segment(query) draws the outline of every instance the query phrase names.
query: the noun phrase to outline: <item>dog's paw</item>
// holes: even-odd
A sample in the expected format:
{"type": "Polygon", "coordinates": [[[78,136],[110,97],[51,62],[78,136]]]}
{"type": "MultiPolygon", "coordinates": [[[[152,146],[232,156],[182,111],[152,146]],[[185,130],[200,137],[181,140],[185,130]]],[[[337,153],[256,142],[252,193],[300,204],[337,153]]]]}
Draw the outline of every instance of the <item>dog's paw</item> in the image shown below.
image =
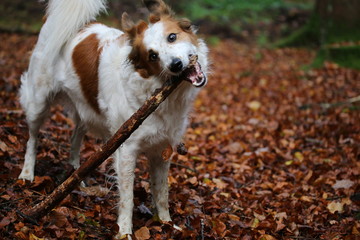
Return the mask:
{"type": "Polygon", "coordinates": [[[73,157],[69,159],[69,162],[74,168],[76,171],[80,166],[80,162],[79,157],[73,157]]]}
{"type": "Polygon", "coordinates": [[[163,212],[158,212],[158,218],[159,218],[161,222],[171,222],[172,220],[170,216],[169,211],[165,211],[163,212]]]}
{"type": "Polygon", "coordinates": [[[31,171],[25,168],[24,168],[20,174],[18,178],[19,179],[23,180],[27,180],[31,182],[33,182],[34,178],[34,173],[31,171]]]}
{"type": "Polygon", "coordinates": [[[131,240],[132,230],[132,222],[126,221],[118,221],[119,231],[115,238],[116,239],[125,239],[125,240],[129,239],[131,240]]]}
{"type": "Polygon", "coordinates": [[[113,238],[116,240],[132,240],[131,234],[123,234],[123,235],[120,233],[119,233],[113,238]]]}

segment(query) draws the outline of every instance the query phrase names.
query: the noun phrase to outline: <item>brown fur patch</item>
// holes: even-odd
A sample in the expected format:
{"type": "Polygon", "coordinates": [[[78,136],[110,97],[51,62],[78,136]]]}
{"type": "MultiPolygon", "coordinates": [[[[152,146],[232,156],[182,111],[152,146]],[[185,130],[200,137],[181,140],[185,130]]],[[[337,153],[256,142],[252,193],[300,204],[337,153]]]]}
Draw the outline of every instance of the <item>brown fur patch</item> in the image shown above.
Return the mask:
{"type": "Polygon", "coordinates": [[[99,41],[96,34],[91,34],[79,43],[74,49],[72,56],[73,65],[75,70],[77,74],[80,79],[80,83],[82,91],[86,99],[95,112],[100,113],[99,105],[97,100],[98,94],[98,80],[99,82],[98,70],[101,51],[99,47],[99,41]]]}
{"type": "Polygon", "coordinates": [[[159,75],[161,71],[161,67],[160,66],[159,61],[149,61],[149,53],[146,49],[141,40],[143,39],[137,39],[133,44],[133,48],[131,54],[130,52],[129,58],[134,65],[136,70],[140,75],[140,76],[144,78],[148,78],[155,75],[159,75]]]}
{"type": "Polygon", "coordinates": [[[145,22],[140,22],[131,29],[127,31],[127,33],[132,42],[132,50],[129,56],[130,61],[133,63],[136,70],[140,75],[140,76],[144,78],[148,78],[152,76],[160,74],[161,70],[160,66],[159,61],[149,61],[149,54],[150,54],[143,44],[144,33],[148,26],[145,22]]]}
{"type": "Polygon", "coordinates": [[[160,21],[160,16],[152,14],[149,16],[149,22],[153,24],[159,21],[160,21]]]}
{"type": "Polygon", "coordinates": [[[195,34],[191,31],[190,27],[191,25],[190,21],[184,19],[180,20],[177,20],[170,17],[164,17],[161,21],[163,22],[164,26],[164,30],[165,36],[166,36],[172,33],[176,33],[177,34],[177,38],[176,42],[179,41],[190,41],[193,45],[197,46],[198,44],[197,38],[195,34]]]}

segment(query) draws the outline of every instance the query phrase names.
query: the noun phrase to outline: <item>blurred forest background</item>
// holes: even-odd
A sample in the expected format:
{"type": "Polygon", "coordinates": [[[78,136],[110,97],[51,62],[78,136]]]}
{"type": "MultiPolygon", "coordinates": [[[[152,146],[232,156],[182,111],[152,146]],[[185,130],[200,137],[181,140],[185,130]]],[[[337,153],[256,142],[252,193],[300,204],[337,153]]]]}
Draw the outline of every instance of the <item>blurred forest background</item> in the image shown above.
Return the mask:
{"type": "MultiPolygon", "coordinates": [[[[241,41],[267,47],[272,46],[282,47],[287,46],[305,46],[319,49],[317,56],[312,65],[319,68],[325,60],[331,60],[343,66],[360,69],[360,64],[358,60],[360,55],[360,50],[357,43],[360,39],[360,1],[356,0],[258,0],[243,0],[239,1],[229,0],[199,0],[195,1],[187,0],[180,1],[168,0],[169,3],[177,13],[191,19],[195,25],[201,26],[200,32],[207,35],[209,44],[217,44],[221,38],[232,38],[241,41]]],[[[41,19],[44,14],[45,1],[2,0],[0,7],[0,31],[15,32],[37,33],[42,25],[41,19]]],[[[141,1],[125,0],[110,0],[108,14],[103,16],[101,21],[118,28],[122,12],[126,11],[139,19],[145,18],[147,13],[141,1]]]]}
{"type": "MultiPolygon", "coordinates": [[[[288,239],[304,239],[349,240],[360,239],[360,161],[360,0],[166,0],[180,16],[191,19],[209,46],[212,72],[206,87],[200,91],[184,140],[189,152],[186,156],[174,155],[169,175],[171,216],[176,228],[169,224],[159,224],[151,203],[149,177],[145,158],[138,159],[134,197],[134,236],[140,240],[155,239],[254,239],[265,240],[288,239]]],[[[21,74],[28,68],[31,51],[35,45],[45,11],[46,1],[30,0],[1,0],[0,7],[0,239],[38,239],[110,239],[119,230],[116,226],[118,196],[114,186],[111,161],[89,175],[90,188],[78,188],[46,217],[38,221],[38,226],[27,222],[17,215],[17,210],[29,207],[54,190],[74,169],[68,163],[71,133],[75,126],[66,112],[59,106],[53,107],[51,117],[46,121],[41,131],[35,173],[36,177],[33,183],[17,181],[23,163],[28,135],[28,128],[18,98],[21,74]]],[[[119,28],[121,15],[126,10],[135,20],[146,19],[148,13],[140,0],[109,0],[108,14],[103,14],[98,21],[119,28]]],[[[101,148],[100,141],[86,135],[81,153],[83,161],[101,148]]]]}

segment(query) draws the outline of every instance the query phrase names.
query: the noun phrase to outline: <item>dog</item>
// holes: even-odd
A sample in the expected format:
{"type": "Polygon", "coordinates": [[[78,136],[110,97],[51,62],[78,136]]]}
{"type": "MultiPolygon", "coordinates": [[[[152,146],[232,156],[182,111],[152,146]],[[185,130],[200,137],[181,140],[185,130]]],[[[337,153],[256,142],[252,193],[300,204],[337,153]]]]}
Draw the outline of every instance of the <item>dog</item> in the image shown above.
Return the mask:
{"type": "Polygon", "coordinates": [[[177,19],[169,6],[161,0],[142,0],[150,13],[148,22],[142,21],[134,23],[126,12],[122,15],[121,30],[108,27],[95,21],[96,16],[101,12],[106,10],[106,0],[50,0],[48,6],[44,22],[38,40],[31,56],[28,71],[21,76],[20,101],[25,112],[29,130],[29,139],[27,143],[24,165],[19,178],[33,182],[36,156],[37,136],[40,128],[49,111],[50,106],[55,103],[61,103],[69,108],[76,126],[71,137],[70,162],[75,168],[79,167],[80,146],[83,136],[89,131],[99,138],[107,139],[146,101],[154,90],[160,87],[170,77],[180,75],[188,66],[192,56],[196,55],[198,66],[192,77],[192,82],[183,81],[178,87],[120,148],[113,155],[115,169],[118,177],[119,205],[118,212],[119,238],[132,235],[133,188],[135,163],[138,156],[144,153],[148,160],[152,194],[154,206],[161,221],[171,221],[168,200],[168,175],[170,160],[164,159],[164,153],[178,145],[185,131],[193,102],[201,87],[206,84],[208,71],[208,49],[204,41],[197,37],[195,28],[188,19],[177,19]]]}

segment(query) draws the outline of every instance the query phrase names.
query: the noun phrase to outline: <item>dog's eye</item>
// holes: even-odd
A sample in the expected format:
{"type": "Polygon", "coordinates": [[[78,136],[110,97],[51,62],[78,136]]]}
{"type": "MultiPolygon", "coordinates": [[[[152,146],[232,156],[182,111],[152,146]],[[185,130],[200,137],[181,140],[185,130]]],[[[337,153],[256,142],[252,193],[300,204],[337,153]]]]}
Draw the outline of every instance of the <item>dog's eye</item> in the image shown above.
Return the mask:
{"type": "Polygon", "coordinates": [[[149,56],[149,60],[152,61],[156,61],[158,58],[158,54],[154,52],[150,52],[149,56]]]}
{"type": "Polygon", "coordinates": [[[177,38],[177,35],[175,33],[171,33],[170,35],[169,33],[168,39],[167,39],[169,43],[175,42],[177,38]]]}

